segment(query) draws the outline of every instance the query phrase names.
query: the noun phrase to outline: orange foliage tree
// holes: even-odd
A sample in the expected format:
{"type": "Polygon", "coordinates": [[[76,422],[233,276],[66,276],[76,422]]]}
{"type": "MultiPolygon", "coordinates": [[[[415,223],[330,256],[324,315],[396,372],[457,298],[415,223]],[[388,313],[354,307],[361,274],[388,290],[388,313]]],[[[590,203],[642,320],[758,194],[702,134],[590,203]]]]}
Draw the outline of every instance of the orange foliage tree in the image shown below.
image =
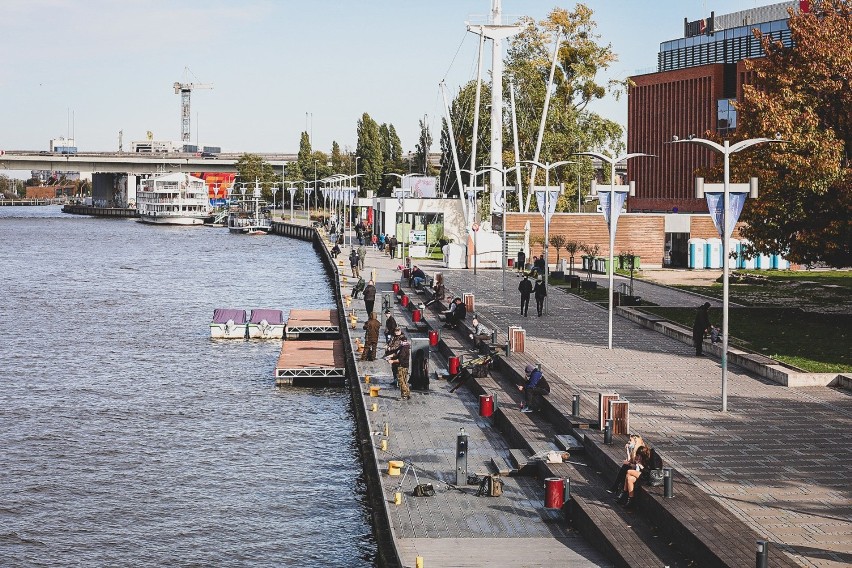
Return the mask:
{"type": "Polygon", "coordinates": [[[762,145],[731,162],[732,176],[744,181],[752,174],[761,178],[761,197],[749,201],[742,217],[749,226],[742,231],[757,252],[782,252],[792,261],[809,265],[820,262],[837,267],[852,266],[852,4],[847,0],[823,0],[809,12],[791,12],[789,23],[794,46],[789,48],[771,42],[756,31],[767,57],[747,61],[746,66],[753,74],[751,84],[745,86],[743,99],[738,104],[737,139],[780,136],[791,143],[762,145]]]}

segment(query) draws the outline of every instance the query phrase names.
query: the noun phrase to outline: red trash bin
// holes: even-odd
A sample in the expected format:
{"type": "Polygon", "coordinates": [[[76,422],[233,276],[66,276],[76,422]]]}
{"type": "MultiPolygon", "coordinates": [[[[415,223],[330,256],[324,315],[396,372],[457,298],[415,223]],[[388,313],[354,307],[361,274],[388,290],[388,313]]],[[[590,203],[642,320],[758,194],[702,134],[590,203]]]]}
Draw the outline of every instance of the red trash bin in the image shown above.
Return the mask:
{"type": "Polygon", "coordinates": [[[561,509],[564,504],[564,498],[565,486],[563,478],[545,478],[545,508],[554,509],[561,509]]]}
{"type": "Polygon", "coordinates": [[[400,290],[400,285],[398,282],[394,282],[393,285],[393,290],[394,294],[398,294],[400,290]]]}
{"type": "Polygon", "coordinates": [[[515,259],[509,258],[507,263],[509,268],[515,267],[514,266],[515,259]]]}
{"type": "Polygon", "coordinates": [[[415,322],[420,322],[422,317],[420,309],[415,309],[413,312],[412,317],[412,321],[415,322]]]}
{"type": "Polygon", "coordinates": [[[401,298],[401,303],[403,307],[407,307],[409,303],[409,298],[407,295],[403,295],[401,298]]]}
{"type": "Polygon", "coordinates": [[[482,394],[479,398],[479,415],[482,417],[488,417],[492,416],[494,408],[494,402],[493,395],[486,394],[482,394]]]}
{"type": "Polygon", "coordinates": [[[410,277],[411,270],[409,268],[405,268],[404,270],[403,268],[403,278],[405,279],[409,279],[410,277]]]}
{"type": "Polygon", "coordinates": [[[449,358],[448,363],[449,373],[452,375],[457,375],[460,369],[460,361],[458,357],[453,356],[449,358]]]}
{"type": "Polygon", "coordinates": [[[429,344],[432,348],[433,347],[437,346],[439,342],[439,335],[437,330],[430,330],[429,333],[429,344]]]}

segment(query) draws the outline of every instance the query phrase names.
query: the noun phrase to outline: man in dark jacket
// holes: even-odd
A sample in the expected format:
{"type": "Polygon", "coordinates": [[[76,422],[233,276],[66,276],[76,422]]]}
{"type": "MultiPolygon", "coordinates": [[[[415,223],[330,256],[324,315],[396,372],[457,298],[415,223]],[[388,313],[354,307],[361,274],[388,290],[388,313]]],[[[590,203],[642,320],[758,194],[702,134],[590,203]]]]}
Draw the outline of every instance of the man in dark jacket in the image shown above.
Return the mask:
{"type": "Polygon", "coordinates": [[[525,269],[526,254],[522,248],[517,254],[516,269],[519,272],[523,273],[525,269]]]}
{"type": "Polygon", "coordinates": [[[380,324],[374,313],[370,312],[369,318],[363,327],[366,330],[365,335],[365,346],[361,358],[362,361],[374,361],[376,356],[377,346],[379,336],[380,324]]]}
{"type": "Polygon", "coordinates": [[[375,299],[377,291],[373,280],[369,280],[369,281],[363,291],[363,295],[365,306],[368,316],[373,314],[375,299]]]}
{"type": "Polygon", "coordinates": [[[349,256],[349,260],[352,273],[352,276],[357,278],[359,275],[359,257],[357,252],[355,248],[352,249],[349,256]]]}
{"type": "Polygon", "coordinates": [[[396,237],[395,236],[391,236],[388,242],[388,244],[390,248],[390,257],[395,259],[397,244],[398,246],[398,241],[396,237]]]}
{"type": "Polygon", "coordinates": [[[523,280],[519,284],[518,289],[521,295],[521,315],[527,316],[531,293],[532,293],[533,287],[528,275],[524,275],[523,280]]]}
{"type": "Polygon", "coordinates": [[[406,400],[410,399],[410,389],[408,383],[408,376],[410,353],[410,342],[401,332],[399,328],[395,332],[395,337],[398,341],[397,346],[389,355],[388,360],[392,365],[392,368],[396,366],[396,379],[399,385],[402,400],[406,400]]]}
{"type": "Polygon", "coordinates": [[[698,310],[693,327],[693,342],[696,352],[696,356],[700,356],[703,355],[703,342],[705,333],[709,331],[711,326],[709,316],[709,309],[711,305],[709,302],[706,302],[698,308],[698,310]]]}
{"type": "Polygon", "coordinates": [[[390,310],[386,310],[385,313],[386,321],[385,325],[386,341],[389,342],[398,326],[390,310]]]}

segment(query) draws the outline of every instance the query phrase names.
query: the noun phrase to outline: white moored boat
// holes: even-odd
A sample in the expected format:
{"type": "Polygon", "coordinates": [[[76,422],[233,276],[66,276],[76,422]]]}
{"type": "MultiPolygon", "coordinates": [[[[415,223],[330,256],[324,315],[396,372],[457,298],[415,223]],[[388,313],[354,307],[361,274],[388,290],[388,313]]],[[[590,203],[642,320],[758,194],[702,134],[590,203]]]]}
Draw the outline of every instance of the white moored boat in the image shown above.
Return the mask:
{"type": "Polygon", "coordinates": [[[247,329],[246,314],[246,310],[217,308],[214,311],[213,319],[210,325],[210,330],[211,338],[242,339],[246,338],[247,329]]]}
{"type": "Polygon", "coordinates": [[[228,227],[230,232],[240,234],[260,235],[269,233],[272,223],[270,218],[262,212],[262,207],[264,203],[261,199],[261,187],[259,181],[256,180],[252,196],[248,198],[245,194],[245,186],[240,188],[240,192],[241,196],[237,206],[232,206],[228,219],[228,227]]]}
{"type": "Polygon", "coordinates": [[[283,313],[281,310],[267,309],[252,309],[251,316],[248,325],[248,338],[271,339],[283,339],[285,327],[283,317],[283,313]]]}
{"type": "Polygon", "coordinates": [[[179,172],[157,176],[143,180],[137,195],[137,206],[140,221],[148,223],[183,225],[201,225],[211,214],[212,209],[209,202],[207,186],[204,180],[179,172]]]}

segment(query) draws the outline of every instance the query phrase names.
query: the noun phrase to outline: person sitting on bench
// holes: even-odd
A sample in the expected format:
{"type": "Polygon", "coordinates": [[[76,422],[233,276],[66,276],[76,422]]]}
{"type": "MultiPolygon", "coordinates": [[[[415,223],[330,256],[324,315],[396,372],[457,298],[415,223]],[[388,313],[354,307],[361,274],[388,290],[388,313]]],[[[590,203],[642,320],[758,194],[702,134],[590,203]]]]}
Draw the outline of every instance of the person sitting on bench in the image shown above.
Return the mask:
{"type": "Polygon", "coordinates": [[[643,439],[640,435],[634,433],[629,436],[629,441],[625,444],[626,458],[623,462],[615,481],[607,491],[611,493],[618,491],[623,487],[626,474],[629,469],[635,466],[636,455],[639,448],[645,445],[643,439]]]}
{"type": "Polygon", "coordinates": [[[472,320],[472,327],[473,333],[469,334],[469,338],[474,341],[474,346],[481,351],[483,347],[487,347],[491,340],[492,336],[492,331],[480,322],[476,316],[472,320]]]}
{"type": "Polygon", "coordinates": [[[409,285],[411,286],[413,284],[414,288],[421,288],[427,277],[425,273],[419,267],[415,265],[410,273],[409,285]]]}
{"type": "Polygon", "coordinates": [[[437,301],[443,301],[445,296],[445,288],[443,274],[441,273],[436,273],[432,287],[433,291],[433,297],[424,305],[428,306],[437,301]]]}
{"type": "Polygon", "coordinates": [[[627,508],[632,508],[634,501],[634,492],[635,486],[643,472],[644,469],[650,465],[650,449],[646,446],[642,446],[637,450],[635,466],[627,471],[624,485],[622,493],[618,498],[618,502],[622,504],[627,508]]]}
{"type": "Polygon", "coordinates": [[[521,405],[521,412],[529,413],[534,412],[533,403],[539,395],[545,395],[550,393],[550,388],[541,371],[534,364],[528,364],[525,369],[527,380],[526,385],[518,385],[518,389],[524,393],[524,401],[521,405]]]}
{"type": "Polygon", "coordinates": [[[466,306],[459,297],[456,297],[454,301],[454,309],[451,305],[451,311],[447,314],[445,326],[451,329],[455,329],[460,323],[466,319],[466,306]]]}

